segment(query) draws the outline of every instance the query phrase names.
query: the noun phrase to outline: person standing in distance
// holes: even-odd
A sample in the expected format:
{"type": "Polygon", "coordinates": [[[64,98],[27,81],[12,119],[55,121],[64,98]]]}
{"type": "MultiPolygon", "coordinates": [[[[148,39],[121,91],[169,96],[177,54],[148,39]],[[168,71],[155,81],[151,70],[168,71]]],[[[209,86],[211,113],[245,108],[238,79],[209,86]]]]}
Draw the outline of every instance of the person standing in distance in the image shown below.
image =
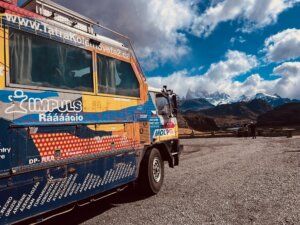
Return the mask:
{"type": "Polygon", "coordinates": [[[251,132],[252,138],[252,139],[256,139],[256,123],[255,125],[253,121],[252,120],[249,126],[251,132]]]}

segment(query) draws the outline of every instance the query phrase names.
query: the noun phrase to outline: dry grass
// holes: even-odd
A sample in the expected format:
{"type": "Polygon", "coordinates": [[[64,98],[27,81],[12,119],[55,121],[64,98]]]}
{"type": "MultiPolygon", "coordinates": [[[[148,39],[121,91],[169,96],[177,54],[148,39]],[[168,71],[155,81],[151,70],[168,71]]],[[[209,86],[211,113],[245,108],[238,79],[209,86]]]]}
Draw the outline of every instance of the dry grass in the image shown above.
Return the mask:
{"type": "MultiPolygon", "coordinates": [[[[191,135],[193,132],[193,130],[188,128],[179,128],[179,135],[191,135]]],[[[197,135],[202,135],[206,133],[207,132],[203,132],[194,130],[194,134],[197,135]]]]}

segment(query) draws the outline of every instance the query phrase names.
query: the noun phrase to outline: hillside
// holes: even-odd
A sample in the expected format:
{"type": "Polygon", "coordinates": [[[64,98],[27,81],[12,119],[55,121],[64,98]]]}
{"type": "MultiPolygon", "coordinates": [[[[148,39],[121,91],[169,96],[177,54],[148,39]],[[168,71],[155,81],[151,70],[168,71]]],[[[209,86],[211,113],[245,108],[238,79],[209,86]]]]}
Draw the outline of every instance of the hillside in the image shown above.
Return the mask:
{"type": "Polygon", "coordinates": [[[208,117],[195,113],[189,112],[191,113],[188,113],[183,116],[190,129],[201,131],[215,131],[219,130],[219,128],[214,120],[214,119],[208,117]]]}
{"type": "Polygon", "coordinates": [[[274,109],[259,116],[257,122],[258,122],[258,126],[293,126],[300,125],[300,103],[290,103],[278,107],[274,109]]]}
{"type": "Polygon", "coordinates": [[[182,112],[191,111],[197,111],[205,109],[208,109],[214,107],[214,105],[213,105],[206,100],[202,98],[198,98],[196,99],[191,99],[181,100],[180,103],[180,109],[182,112]]]}
{"type": "Polygon", "coordinates": [[[216,117],[234,117],[250,119],[256,119],[256,117],[260,114],[264,113],[272,109],[272,108],[269,104],[262,100],[256,99],[249,102],[240,102],[229,104],[220,105],[213,108],[199,111],[199,113],[200,113],[207,116],[216,117]]]}

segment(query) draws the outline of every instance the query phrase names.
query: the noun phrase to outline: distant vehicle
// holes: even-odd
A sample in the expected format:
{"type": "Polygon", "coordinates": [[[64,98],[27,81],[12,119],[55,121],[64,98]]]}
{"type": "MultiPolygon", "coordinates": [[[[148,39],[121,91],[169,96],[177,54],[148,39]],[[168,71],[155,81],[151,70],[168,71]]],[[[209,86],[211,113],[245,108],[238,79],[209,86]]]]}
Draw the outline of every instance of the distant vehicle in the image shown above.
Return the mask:
{"type": "Polygon", "coordinates": [[[233,128],[229,128],[225,129],[229,132],[230,132],[235,136],[240,137],[244,137],[245,133],[244,131],[244,127],[234,127],[233,128]]]}
{"type": "Polygon", "coordinates": [[[177,96],[165,87],[161,89],[148,88],[144,75],[129,41],[126,37],[99,25],[91,20],[48,0],[30,0],[22,8],[16,7],[16,1],[0,1],[0,168],[0,224],[10,224],[39,215],[43,218],[43,213],[85,200],[102,193],[113,192],[135,182],[140,189],[149,194],[157,194],[163,185],[165,160],[171,168],[178,165],[181,148],[178,137],[177,112],[177,96]]]}

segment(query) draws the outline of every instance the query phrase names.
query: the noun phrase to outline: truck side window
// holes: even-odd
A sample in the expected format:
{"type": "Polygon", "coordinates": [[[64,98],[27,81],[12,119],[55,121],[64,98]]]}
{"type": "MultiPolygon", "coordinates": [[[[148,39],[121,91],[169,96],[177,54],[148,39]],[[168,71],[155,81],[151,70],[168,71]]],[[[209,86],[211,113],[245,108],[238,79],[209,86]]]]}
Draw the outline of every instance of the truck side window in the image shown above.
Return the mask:
{"type": "Polygon", "coordinates": [[[9,41],[10,61],[10,83],[31,86],[55,88],[71,90],[92,92],[94,90],[93,86],[92,63],[92,53],[84,49],[65,44],[59,42],[18,30],[10,29],[9,41]]]}
{"type": "Polygon", "coordinates": [[[157,94],[156,97],[156,103],[158,111],[158,114],[161,115],[170,115],[170,107],[169,102],[167,98],[160,94],[157,94]]]}
{"type": "Polygon", "coordinates": [[[100,93],[118,95],[134,97],[140,97],[140,92],[139,83],[133,70],[130,63],[119,60],[106,56],[98,54],[97,56],[98,74],[98,85],[100,93]]]}

